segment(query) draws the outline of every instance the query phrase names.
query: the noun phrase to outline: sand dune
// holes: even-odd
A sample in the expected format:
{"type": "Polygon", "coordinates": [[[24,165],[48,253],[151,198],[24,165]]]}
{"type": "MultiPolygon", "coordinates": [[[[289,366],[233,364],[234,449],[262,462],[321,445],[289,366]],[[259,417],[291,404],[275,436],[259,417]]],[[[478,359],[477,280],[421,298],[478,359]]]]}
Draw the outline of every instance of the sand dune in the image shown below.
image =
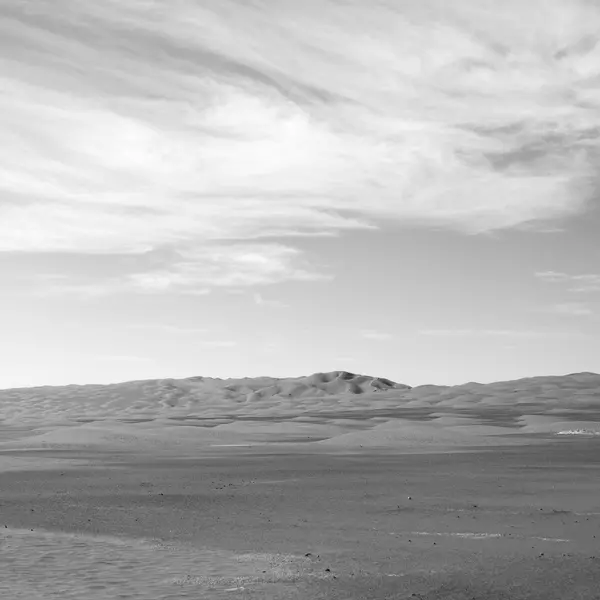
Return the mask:
{"type": "Polygon", "coordinates": [[[121,384],[26,388],[0,391],[1,447],[66,447],[77,446],[174,450],[242,444],[291,443],[333,448],[390,447],[401,449],[486,446],[530,442],[537,436],[564,436],[566,432],[585,432],[588,436],[600,432],[600,374],[584,373],[555,377],[538,377],[488,384],[469,383],[452,387],[428,385],[414,388],[382,378],[337,371],[296,378],[271,378],[219,379],[200,377],[127,382],[121,384]]]}
{"type": "Polygon", "coordinates": [[[340,372],[318,373],[305,377],[280,379],[265,377],[237,379],[222,379],[198,377],[177,380],[171,379],[137,381],[108,385],[77,385],[0,390],[0,418],[6,421],[29,419],[97,418],[104,417],[118,418],[172,415],[193,415],[214,416],[229,411],[240,412],[240,404],[250,403],[249,411],[268,406],[282,407],[285,400],[313,399],[340,396],[367,395],[374,392],[405,391],[411,388],[385,379],[340,372]]]}
{"type": "Polygon", "coordinates": [[[3,491],[0,554],[1,571],[0,596],[26,600],[51,595],[68,598],[165,597],[358,598],[509,598],[574,598],[599,587],[595,562],[600,509],[596,477],[600,421],[600,375],[582,374],[460,386],[408,386],[373,377],[335,372],[296,378],[150,380],[103,386],[67,386],[0,391],[0,478],[3,491]]]}

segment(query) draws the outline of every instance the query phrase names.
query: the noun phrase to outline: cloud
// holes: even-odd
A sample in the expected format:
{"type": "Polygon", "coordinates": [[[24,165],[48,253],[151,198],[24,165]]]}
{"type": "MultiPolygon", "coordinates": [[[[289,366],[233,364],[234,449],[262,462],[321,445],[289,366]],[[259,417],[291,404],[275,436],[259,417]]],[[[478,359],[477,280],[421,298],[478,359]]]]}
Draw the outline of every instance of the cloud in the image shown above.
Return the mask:
{"type": "Polygon", "coordinates": [[[567,337],[574,335],[570,332],[536,331],[524,330],[514,330],[502,329],[498,330],[488,329],[430,329],[428,330],[422,330],[418,333],[423,336],[440,337],[472,337],[495,338],[503,339],[504,338],[542,338],[567,337]]]}
{"type": "MultiPolygon", "coordinates": [[[[236,0],[179,1],[174,9],[163,0],[99,3],[39,0],[34,11],[16,0],[0,6],[1,63],[0,129],[4,141],[0,150],[0,251],[134,253],[162,247],[184,247],[196,258],[167,268],[167,273],[128,282],[135,289],[185,288],[189,279],[205,280],[203,264],[212,265],[210,248],[227,240],[257,241],[272,236],[331,235],[374,226],[381,220],[446,227],[469,233],[522,226],[582,211],[595,192],[600,141],[600,92],[595,80],[600,72],[600,8],[587,0],[465,1],[449,4],[441,0],[393,3],[388,0],[304,3],[271,0],[243,3],[236,0]]],[[[253,280],[244,268],[223,278],[253,280]]]]}
{"type": "Polygon", "coordinates": [[[219,349],[220,348],[232,348],[237,346],[238,342],[231,340],[206,340],[200,342],[200,346],[207,348],[219,349]]]}
{"type": "Polygon", "coordinates": [[[386,332],[382,332],[373,330],[366,330],[361,332],[361,336],[366,339],[376,341],[388,341],[393,339],[393,335],[386,332]]]}
{"type": "Polygon", "coordinates": [[[557,284],[565,284],[569,286],[568,291],[577,293],[594,292],[600,291],[600,274],[579,274],[573,275],[562,272],[551,271],[535,272],[535,276],[543,282],[557,284]]]}
{"type": "Polygon", "coordinates": [[[429,329],[419,331],[419,334],[424,336],[445,337],[459,337],[477,335],[477,333],[475,330],[465,329],[429,329]]]}
{"type": "Polygon", "coordinates": [[[536,272],[535,277],[545,282],[552,283],[560,283],[571,280],[571,276],[561,272],[551,271],[545,271],[541,272],[536,272]]]}
{"type": "Polygon", "coordinates": [[[174,336],[194,338],[190,341],[196,346],[204,348],[230,348],[238,346],[238,342],[233,340],[214,340],[206,339],[206,335],[210,332],[208,329],[196,327],[189,327],[177,325],[154,323],[143,323],[139,324],[132,324],[128,328],[142,331],[155,332],[174,336]]]}
{"type": "Polygon", "coordinates": [[[213,288],[242,287],[271,284],[286,281],[324,281],[330,278],[329,274],[313,271],[300,250],[285,245],[273,243],[246,243],[242,244],[225,244],[183,248],[166,256],[162,261],[156,260],[145,268],[123,276],[102,278],[97,276],[80,277],[50,276],[35,277],[38,293],[47,294],[76,294],[91,297],[119,293],[137,293],[154,294],[169,293],[207,295],[213,288]]]}
{"type": "Polygon", "coordinates": [[[546,312],[559,315],[581,317],[589,317],[595,314],[594,310],[584,303],[578,302],[568,302],[566,303],[559,303],[547,308],[546,312]]]}
{"type": "Polygon", "coordinates": [[[145,363],[154,362],[154,360],[150,358],[141,356],[131,355],[101,355],[95,357],[95,360],[105,362],[137,363],[145,363]]]}
{"type": "Polygon", "coordinates": [[[128,327],[131,329],[163,333],[171,335],[190,335],[194,336],[199,335],[205,335],[208,331],[207,329],[203,328],[182,326],[156,323],[145,323],[143,324],[133,324],[128,327]]]}
{"type": "Polygon", "coordinates": [[[280,244],[253,244],[215,245],[208,247],[193,247],[178,251],[178,256],[167,269],[132,275],[129,280],[133,285],[149,290],[173,288],[188,289],[198,286],[247,286],[273,283],[286,280],[312,280],[327,279],[327,275],[314,272],[302,266],[302,253],[297,249],[280,244]]]}
{"type": "Polygon", "coordinates": [[[275,308],[284,308],[289,306],[283,302],[276,299],[270,299],[264,298],[262,294],[257,292],[253,294],[253,299],[256,305],[261,306],[275,308]]]}

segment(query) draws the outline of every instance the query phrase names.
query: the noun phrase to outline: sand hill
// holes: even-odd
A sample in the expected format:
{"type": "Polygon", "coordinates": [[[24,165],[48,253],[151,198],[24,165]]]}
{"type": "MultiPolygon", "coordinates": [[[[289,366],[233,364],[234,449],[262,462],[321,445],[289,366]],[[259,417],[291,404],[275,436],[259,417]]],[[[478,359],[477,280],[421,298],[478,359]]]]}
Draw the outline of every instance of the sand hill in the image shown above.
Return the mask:
{"type": "Polygon", "coordinates": [[[556,377],[539,377],[488,384],[469,383],[457,386],[410,386],[382,378],[337,371],[295,378],[269,378],[220,379],[201,377],[139,381],[108,385],[97,385],[25,388],[0,391],[0,416],[4,445],[25,444],[44,447],[80,445],[161,449],[249,444],[303,443],[305,448],[326,446],[331,448],[390,447],[405,449],[482,446],[532,442],[541,436],[600,436],[600,374],[582,373],[556,377]]]}
{"type": "Polygon", "coordinates": [[[231,410],[239,412],[239,405],[245,405],[248,411],[270,404],[274,407],[283,406],[284,401],[322,398],[325,404],[330,397],[343,397],[393,391],[402,392],[410,390],[410,386],[396,383],[387,379],[355,374],[343,370],[295,378],[279,378],[265,377],[230,379],[199,377],[137,381],[106,385],[84,385],[50,386],[0,390],[0,418],[6,421],[25,419],[106,417],[149,416],[206,415],[206,410],[213,416],[214,410],[226,414],[231,410]]]}

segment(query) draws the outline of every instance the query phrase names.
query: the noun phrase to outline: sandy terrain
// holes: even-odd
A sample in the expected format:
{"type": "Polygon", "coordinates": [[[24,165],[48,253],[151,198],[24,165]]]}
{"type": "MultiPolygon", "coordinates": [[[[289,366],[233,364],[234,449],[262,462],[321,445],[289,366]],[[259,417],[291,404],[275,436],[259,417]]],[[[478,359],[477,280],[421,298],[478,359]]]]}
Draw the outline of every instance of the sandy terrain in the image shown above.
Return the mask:
{"type": "Polygon", "coordinates": [[[200,378],[138,382],[108,386],[74,386],[0,391],[0,597],[19,599],[52,598],[254,598],[401,599],[596,599],[600,597],[600,375],[590,374],[537,378],[495,384],[412,388],[385,380],[339,372],[294,379],[217,380],[200,378]]]}

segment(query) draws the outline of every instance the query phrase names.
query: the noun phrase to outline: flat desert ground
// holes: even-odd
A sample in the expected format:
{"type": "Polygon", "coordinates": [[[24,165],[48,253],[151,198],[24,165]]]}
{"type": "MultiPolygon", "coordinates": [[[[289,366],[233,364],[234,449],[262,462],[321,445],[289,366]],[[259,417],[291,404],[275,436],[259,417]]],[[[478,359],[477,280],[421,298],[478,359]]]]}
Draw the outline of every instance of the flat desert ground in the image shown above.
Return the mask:
{"type": "Polygon", "coordinates": [[[588,373],[487,384],[408,387],[381,379],[334,371],[296,379],[212,379],[156,380],[106,386],[67,386],[0,391],[0,597],[12,600],[60,599],[171,599],[186,598],[283,599],[559,600],[600,598],[600,375],[588,373]]]}

